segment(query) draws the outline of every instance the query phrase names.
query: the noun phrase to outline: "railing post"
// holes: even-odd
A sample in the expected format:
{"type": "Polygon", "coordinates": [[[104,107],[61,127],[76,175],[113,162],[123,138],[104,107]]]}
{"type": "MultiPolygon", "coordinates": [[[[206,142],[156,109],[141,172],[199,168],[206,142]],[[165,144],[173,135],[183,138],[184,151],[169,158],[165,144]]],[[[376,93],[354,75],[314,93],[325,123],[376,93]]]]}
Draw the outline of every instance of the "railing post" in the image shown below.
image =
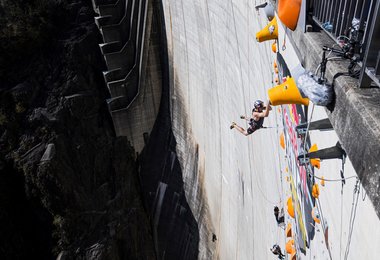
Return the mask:
{"type": "Polygon", "coordinates": [[[372,80],[379,84],[379,80],[376,76],[380,75],[380,67],[379,63],[380,55],[379,57],[380,45],[380,20],[379,13],[380,1],[376,1],[375,5],[371,6],[371,9],[373,9],[372,15],[372,19],[371,23],[366,26],[370,26],[368,34],[366,36],[366,40],[365,53],[362,67],[359,80],[359,86],[363,88],[371,86],[372,80]]]}

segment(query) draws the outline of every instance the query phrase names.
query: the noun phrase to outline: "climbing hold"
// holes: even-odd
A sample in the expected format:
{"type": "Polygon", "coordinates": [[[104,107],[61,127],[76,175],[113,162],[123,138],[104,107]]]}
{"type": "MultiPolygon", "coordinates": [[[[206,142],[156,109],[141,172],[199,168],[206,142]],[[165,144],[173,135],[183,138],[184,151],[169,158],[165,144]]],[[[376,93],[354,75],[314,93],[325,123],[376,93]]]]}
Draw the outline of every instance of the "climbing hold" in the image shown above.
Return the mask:
{"type": "Polygon", "coordinates": [[[319,224],[320,224],[321,221],[319,212],[317,208],[318,207],[313,207],[313,208],[311,212],[312,217],[315,222],[319,224]]]}
{"type": "Polygon", "coordinates": [[[272,52],[277,53],[277,42],[275,41],[273,42],[271,48],[272,46],[272,52]]]}
{"type": "Polygon", "coordinates": [[[323,176],[322,177],[320,182],[322,187],[323,186],[324,188],[325,184],[325,180],[323,176]]]}
{"type": "MultiPolygon", "coordinates": [[[[320,159],[318,158],[314,158],[316,159],[310,159],[310,161],[311,165],[319,169],[320,169],[320,159]]],[[[318,149],[317,144],[313,144],[311,148],[310,147],[309,152],[313,152],[318,151],[318,149]]]]}
{"type": "Polygon", "coordinates": [[[274,70],[277,75],[278,73],[278,68],[275,68],[274,70]]]}
{"type": "Polygon", "coordinates": [[[320,192],[318,184],[314,184],[312,188],[312,195],[314,198],[318,198],[320,194],[320,192]]]}
{"type": "Polygon", "coordinates": [[[279,80],[278,77],[277,78],[276,76],[274,80],[276,84],[279,84],[279,80]]]}
{"type": "Polygon", "coordinates": [[[285,249],[287,253],[292,255],[293,254],[296,252],[294,245],[294,239],[290,239],[290,241],[289,239],[285,246],[285,249]]]}
{"type": "Polygon", "coordinates": [[[290,195],[287,201],[287,211],[289,215],[293,218],[295,217],[294,207],[293,206],[292,198],[290,195]]]}
{"type": "Polygon", "coordinates": [[[271,104],[275,106],[277,105],[288,104],[301,104],[306,106],[310,103],[308,98],[303,98],[299,90],[298,89],[294,80],[292,77],[287,77],[285,82],[272,88],[268,90],[268,94],[271,104]]]}
{"type": "Polygon", "coordinates": [[[256,40],[259,42],[261,42],[278,38],[278,26],[276,18],[272,18],[274,19],[265,27],[260,31],[256,34],[256,40]]]}
{"type": "Polygon", "coordinates": [[[274,17],[275,15],[274,13],[275,11],[273,5],[270,3],[266,3],[265,1],[265,3],[255,6],[256,11],[259,11],[260,8],[263,8],[264,12],[270,22],[274,17]]]}
{"type": "Polygon", "coordinates": [[[287,27],[293,31],[296,29],[300,12],[301,8],[301,4],[302,0],[279,0],[278,5],[278,16],[282,23],[287,27]]]}
{"type": "Polygon", "coordinates": [[[287,225],[285,232],[287,238],[288,237],[292,237],[292,227],[290,221],[287,225]]]}
{"type": "Polygon", "coordinates": [[[283,148],[281,149],[285,149],[285,142],[284,133],[282,132],[280,136],[280,146],[283,148]]]}
{"type": "Polygon", "coordinates": [[[277,64],[276,59],[273,64],[274,69],[278,67],[277,64]]]}

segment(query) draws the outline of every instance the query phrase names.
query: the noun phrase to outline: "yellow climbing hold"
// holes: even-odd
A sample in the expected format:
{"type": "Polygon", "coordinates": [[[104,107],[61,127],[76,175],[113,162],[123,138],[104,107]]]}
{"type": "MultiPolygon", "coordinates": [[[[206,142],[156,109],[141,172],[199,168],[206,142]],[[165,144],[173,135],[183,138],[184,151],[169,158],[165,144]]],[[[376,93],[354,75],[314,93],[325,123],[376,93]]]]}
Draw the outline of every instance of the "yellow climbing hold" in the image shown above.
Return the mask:
{"type": "Polygon", "coordinates": [[[272,88],[268,89],[268,94],[271,104],[275,106],[277,105],[288,104],[301,104],[306,106],[310,103],[308,98],[304,98],[302,97],[300,92],[297,87],[295,81],[292,77],[287,77],[286,81],[283,83],[272,88]]]}
{"type": "Polygon", "coordinates": [[[256,40],[259,42],[261,42],[278,38],[278,26],[276,16],[269,24],[256,34],[256,40]]]}

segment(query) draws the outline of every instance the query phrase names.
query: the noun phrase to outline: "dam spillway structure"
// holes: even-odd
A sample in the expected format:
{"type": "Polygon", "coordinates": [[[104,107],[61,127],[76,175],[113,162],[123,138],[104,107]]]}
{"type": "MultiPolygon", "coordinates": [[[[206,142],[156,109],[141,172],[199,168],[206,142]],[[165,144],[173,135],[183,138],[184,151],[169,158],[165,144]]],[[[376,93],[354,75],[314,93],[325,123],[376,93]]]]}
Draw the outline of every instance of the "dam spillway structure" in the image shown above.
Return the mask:
{"type": "MultiPolygon", "coordinates": [[[[270,259],[274,257],[269,248],[274,244],[279,244],[283,250],[289,239],[275,221],[272,206],[277,205],[286,209],[288,196],[293,199],[296,219],[286,215],[286,222],[293,223],[293,241],[297,259],[335,259],[346,255],[353,259],[375,259],[376,247],[380,239],[378,199],[379,166],[374,162],[379,154],[378,138],[372,138],[373,144],[366,143],[365,160],[369,166],[363,166],[355,153],[359,149],[351,136],[360,137],[360,131],[374,137],[379,136],[377,106],[372,107],[375,112],[367,111],[371,116],[355,119],[358,125],[348,130],[347,124],[354,125],[346,111],[356,112],[359,108],[351,104],[358,94],[362,104],[366,96],[371,100],[379,95],[378,88],[362,89],[349,88],[355,84],[349,79],[339,78],[335,84],[336,102],[333,110],[284,104],[274,109],[264,123],[268,128],[262,129],[247,137],[229,129],[231,122],[238,120],[240,115],[249,115],[255,99],[267,100],[268,89],[274,86],[276,77],[281,81],[300,64],[310,70],[315,70],[320,62],[321,44],[335,44],[323,31],[304,32],[308,22],[306,15],[307,1],[298,1],[301,14],[298,23],[303,25],[291,32],[278,20],[277,54],[272,52],[272,41],[257,43],[256,33],[269,24],[264,14],[256,9],[256,1],[188,1],[184,0],[140,1],[136,0],[94,1],[94,7],[97,14],[96,21],[104,40],[100,47],[108,68],[103,77],[111,94],[107,102],[117,135],[126,135],[141,157],[140,182],[154,231],[156,254],[159,259],[270,259]],[[329,118],[335,131],[310,133],[310,142],[318,142],[318,147],[326,148],[340,141],[347,154],[344,176],[339,175],[342,160],[322,161],[320,170],[314,169],[314,175],[336,180],[349,176],[358,176],[364,182],[362,186],[348,179],[344,189],[332,182],[323,187],[319,198],[312,197],[312,185],[305,169],[296,161],[301,146],[295,131],[297,125],[313,120],[329,118]],[[361,202],[354,229],[350,220],[352,196],[358,190],[370,198],[361,202]],[[323,206],[323,223],[319,226],[312,220],[311,211],[316,204],[323,206]],[[281,133],[285,133],[285,151],[281,149],[278,141],[281,133]],[[335,215],[334,208],[341,208],[335,215]],[[367,223],[373,223],[372,230],[367,223]],[[277,74],[274,63],[278,64],[277,74]]],[[[326,74],[330,77],[346,68],[342,63],[329,62],[326,74]]],[[[373,4],[370,10],[377,10],[379,4],[373,4]]]]}

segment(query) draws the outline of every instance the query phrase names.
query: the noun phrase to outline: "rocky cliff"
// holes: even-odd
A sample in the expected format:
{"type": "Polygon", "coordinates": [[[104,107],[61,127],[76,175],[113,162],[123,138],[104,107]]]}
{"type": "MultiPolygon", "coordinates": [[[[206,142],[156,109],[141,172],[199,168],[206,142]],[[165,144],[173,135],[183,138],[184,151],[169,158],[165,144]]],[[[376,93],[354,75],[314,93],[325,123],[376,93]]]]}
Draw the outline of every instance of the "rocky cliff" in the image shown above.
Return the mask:
{"type": "Polygon", "coordinates": [[[62,259],[155,259],[155,254],[149,221],[139,194],[135,153],[125,137],[116,137],[104,102],[107,94],[101,74],[104,64],[97,45],[101,40],[93,19],[94,15],[90,1],[37,1],[1,1],[1,36],[0,89],[0,232],[0,255],[2,259],[19,259],[23,258],[46,259],[58,257],[62,259]]]}

